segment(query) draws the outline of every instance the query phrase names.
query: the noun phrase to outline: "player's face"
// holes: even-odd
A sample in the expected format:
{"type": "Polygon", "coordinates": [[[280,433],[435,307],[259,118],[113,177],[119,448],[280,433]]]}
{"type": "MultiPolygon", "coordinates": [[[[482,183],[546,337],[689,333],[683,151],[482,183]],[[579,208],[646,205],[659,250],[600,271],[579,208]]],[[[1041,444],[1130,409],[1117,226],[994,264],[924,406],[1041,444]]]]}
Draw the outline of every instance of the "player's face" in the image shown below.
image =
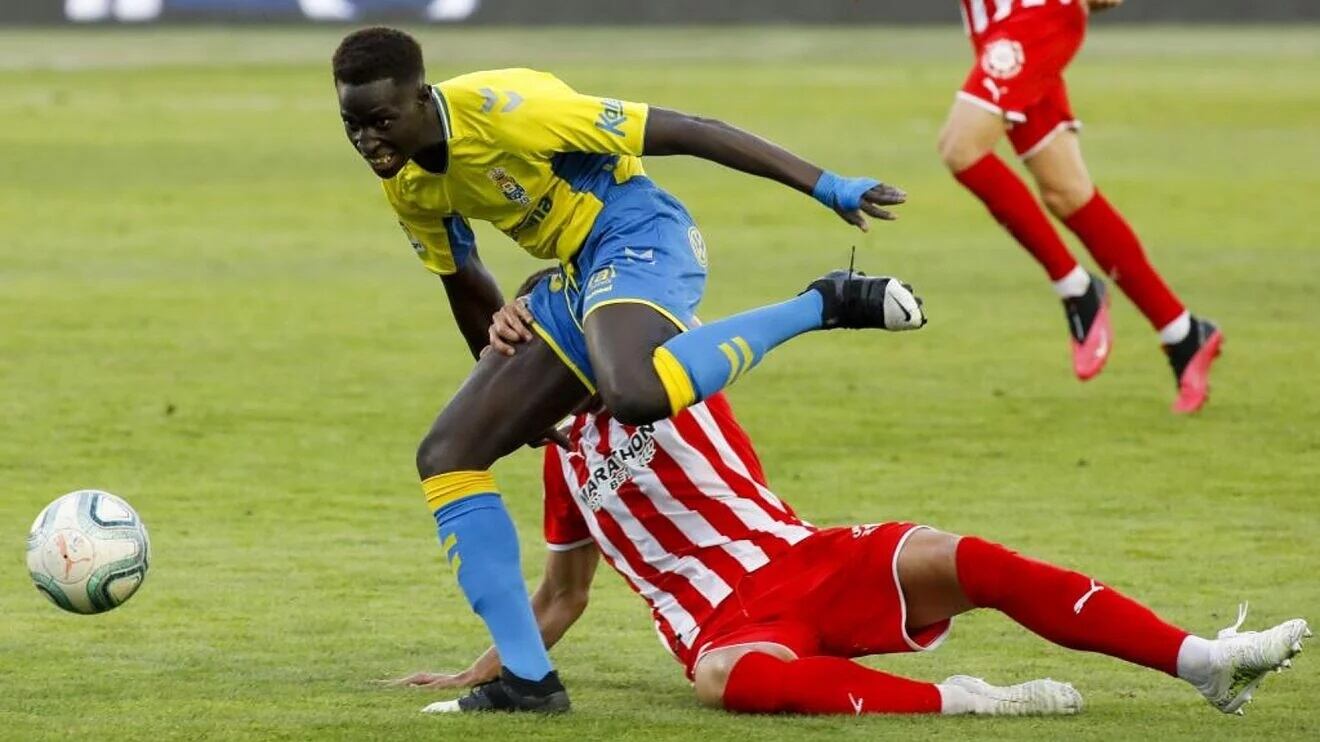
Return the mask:
{"type": "Polygon", "coordinates": [[[413,155],[423,148],[436,142],[429,140],[435,137],[438,124],[429,120],[433,117],[428,106],[429,92],[422,83],[400,83],[387,78],[359,85],[335,82],[346,134],[354,147],[379,177],[390,178],[399,172],[413,155]]]}

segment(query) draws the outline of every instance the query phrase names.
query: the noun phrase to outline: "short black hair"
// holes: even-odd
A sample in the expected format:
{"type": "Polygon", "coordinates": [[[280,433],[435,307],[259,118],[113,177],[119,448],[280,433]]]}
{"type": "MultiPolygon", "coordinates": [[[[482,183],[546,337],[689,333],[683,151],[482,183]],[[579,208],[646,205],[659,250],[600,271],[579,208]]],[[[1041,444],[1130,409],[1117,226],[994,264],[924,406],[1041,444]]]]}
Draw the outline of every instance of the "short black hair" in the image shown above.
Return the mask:
{"type": "Polygon", "coordinates": [[[406,83],[423,78],[425,74],[421,47],[413,37],[403,31],[386,27],[370,27],[353,32],[344,38],[334,53],[332,61],[334,78],[338,81],[354,85],[364,84],[384,79],[406,83]]]}
{"type": "Polygon", "coordinates": [[[552,266],[537,271],[526,278],[516,291],[515,297],[521,297],[530,294],[537,284],[546,277],[559,272],[560,268],[557,266],[552,266]]]}

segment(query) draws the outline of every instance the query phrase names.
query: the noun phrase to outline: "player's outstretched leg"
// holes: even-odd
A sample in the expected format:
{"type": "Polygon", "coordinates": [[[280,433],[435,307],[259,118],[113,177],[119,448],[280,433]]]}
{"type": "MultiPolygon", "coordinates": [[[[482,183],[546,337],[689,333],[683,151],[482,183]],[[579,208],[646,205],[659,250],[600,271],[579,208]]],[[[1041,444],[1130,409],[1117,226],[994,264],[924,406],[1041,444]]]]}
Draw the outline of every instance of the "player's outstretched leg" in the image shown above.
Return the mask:
{"type": "Polygon", "coordinates": [[[496,460],[537,437],[561,419],[587,394],[585,388],[538,337],[510,357],[492,353],[482,358],[470,377],[437,419],[418,450],[417,463],[428,505],[434,514],[439,539],[466,599],[488,628],[503,663],[500,680],[479,687],[461,699],[427,707],[429,712],[494,710],[552,712],[568,710],[569,698],[550,662],[529,601],[521,569],[517,534],[489,469],[496,460]]]}
{"type": "Polygon", "coordinates": [[[872,277],[859,272],[837,270],[811,283],[808,288],[794,299],[731,316],[674,336],[654,351],[653,363],[669,402],[668,414],[673,414],[715,394],[751,370],[773,348],[794,337],[812,330],[843,328],[876,328],[896,331],[918,329],[926,324],[925,308],[910,286],[890,277],[872,277]]]}
{"type": "Polygon", "coordinates": [[[983,203],[990,213],[1043,268],[1063,302],[1071,335],[1074,372],[1084,382],[1102,371],[1112,346],[1112,332],[1108,311],[1108,298],[1101,281],[1084,270],[1073,257],[1036,198],[1023,181],[993,151],[994,145],[1005,135],[1002,118],[960,98],[954,104],[940,138],[940,155],[956,179],[983,203]]]}
{"type": "MultiPolygon", "coordinates": [[[[1289,666],[1291,657],[1301,650],[1301,640],[1310,634],[1305,621],[1297,618],[1262,632],[1238,632],[1246,611],[1241,612],[1238,623],[1212,640],[1202,639],[1164,621],[1147,607],[1091,577],[1017,554],[1000,545],[974,537],[963,537],[953,546],[957,584],[970,605],[999,610],[1026,628],[1048,640],[1068,648],[1101,653],[1161,671],[1189,682],[1215,707],[1227,713],[1241,710],[1267,672],[1289,666]]],[[[904,565],[903,559],[923,559],[920,552],[925,548],[928,562],[947,562],[947,553],[955,537],[939,534],[918,534],[900,558],[900,580],[906,572],[922,573],[923,565],[904,565]],[[934,541],[941,536],[947,539],[942,546],[934,541]]],[[[927,602],[921,587],[903,582],[914,616],[924,610],[920,604],[927,602]]],[[[935,566],[930,574],[947,573],[947,566],[935,566]]]]}
{"type": "Polygon", "coordinates": [[[710,705],[719,705],[729,711],[750,713],[851,714],[906,714],[929,713],[1021,716],[1076,713],[1082,709],[1082,696],[1070,685],[1046,679],[1000,688],[975,678],[957,675],[939,684],[917,681],[875,670],[843,658],[823,656],[796,658],[775,654],[772,646],[765,652],[733,647],[708,653],[698,665],[694,676],[699,697],[710,705]],[[727,652],[732,656],[720,657],[719,652],[727,652]]]}

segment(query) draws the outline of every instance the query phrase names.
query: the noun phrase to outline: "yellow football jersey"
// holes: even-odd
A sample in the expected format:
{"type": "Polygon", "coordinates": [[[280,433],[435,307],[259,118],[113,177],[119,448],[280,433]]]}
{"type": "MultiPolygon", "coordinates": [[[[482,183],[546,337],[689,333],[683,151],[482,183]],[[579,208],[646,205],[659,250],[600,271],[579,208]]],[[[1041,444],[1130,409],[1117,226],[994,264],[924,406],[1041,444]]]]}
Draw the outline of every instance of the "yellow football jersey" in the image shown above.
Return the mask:
{"type": "Polygon", "coordinates": [[[582,246],[602,208],[607,189],[644,173],[640,160],[648,106],[580,94],[551,74],[523,68],[470,73],[432,86],[448,148],[448,165],[443,173],[430,173],[412,161],[382,186],[415,250],[429,270],[442,275],[455,273],[470,253],[475,243],[467,219],[488,220],[533,256],[567,262],[582,246]]]}

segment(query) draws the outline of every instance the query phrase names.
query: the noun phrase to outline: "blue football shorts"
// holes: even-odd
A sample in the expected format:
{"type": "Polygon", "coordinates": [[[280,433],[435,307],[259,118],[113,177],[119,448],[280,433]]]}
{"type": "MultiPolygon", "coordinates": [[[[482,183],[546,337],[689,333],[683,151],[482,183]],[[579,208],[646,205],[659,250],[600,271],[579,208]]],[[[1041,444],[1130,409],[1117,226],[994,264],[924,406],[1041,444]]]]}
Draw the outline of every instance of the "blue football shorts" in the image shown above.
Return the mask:
{"type": "Polygon", "coordinates": [[[540,281],[531,293],[529,304],[540,334],[591,391],[595,392],[595,378],[587,351],[583,329],[586,317],[597,308],[618,303],[639,303],[653,308],[683,331],[696,324],[695,313],[704,290],[708,257],[703,237],[682,204],[648,178],[639,176],[605,191],[604,207],[582,248],[554,274],[540,281]]]}

